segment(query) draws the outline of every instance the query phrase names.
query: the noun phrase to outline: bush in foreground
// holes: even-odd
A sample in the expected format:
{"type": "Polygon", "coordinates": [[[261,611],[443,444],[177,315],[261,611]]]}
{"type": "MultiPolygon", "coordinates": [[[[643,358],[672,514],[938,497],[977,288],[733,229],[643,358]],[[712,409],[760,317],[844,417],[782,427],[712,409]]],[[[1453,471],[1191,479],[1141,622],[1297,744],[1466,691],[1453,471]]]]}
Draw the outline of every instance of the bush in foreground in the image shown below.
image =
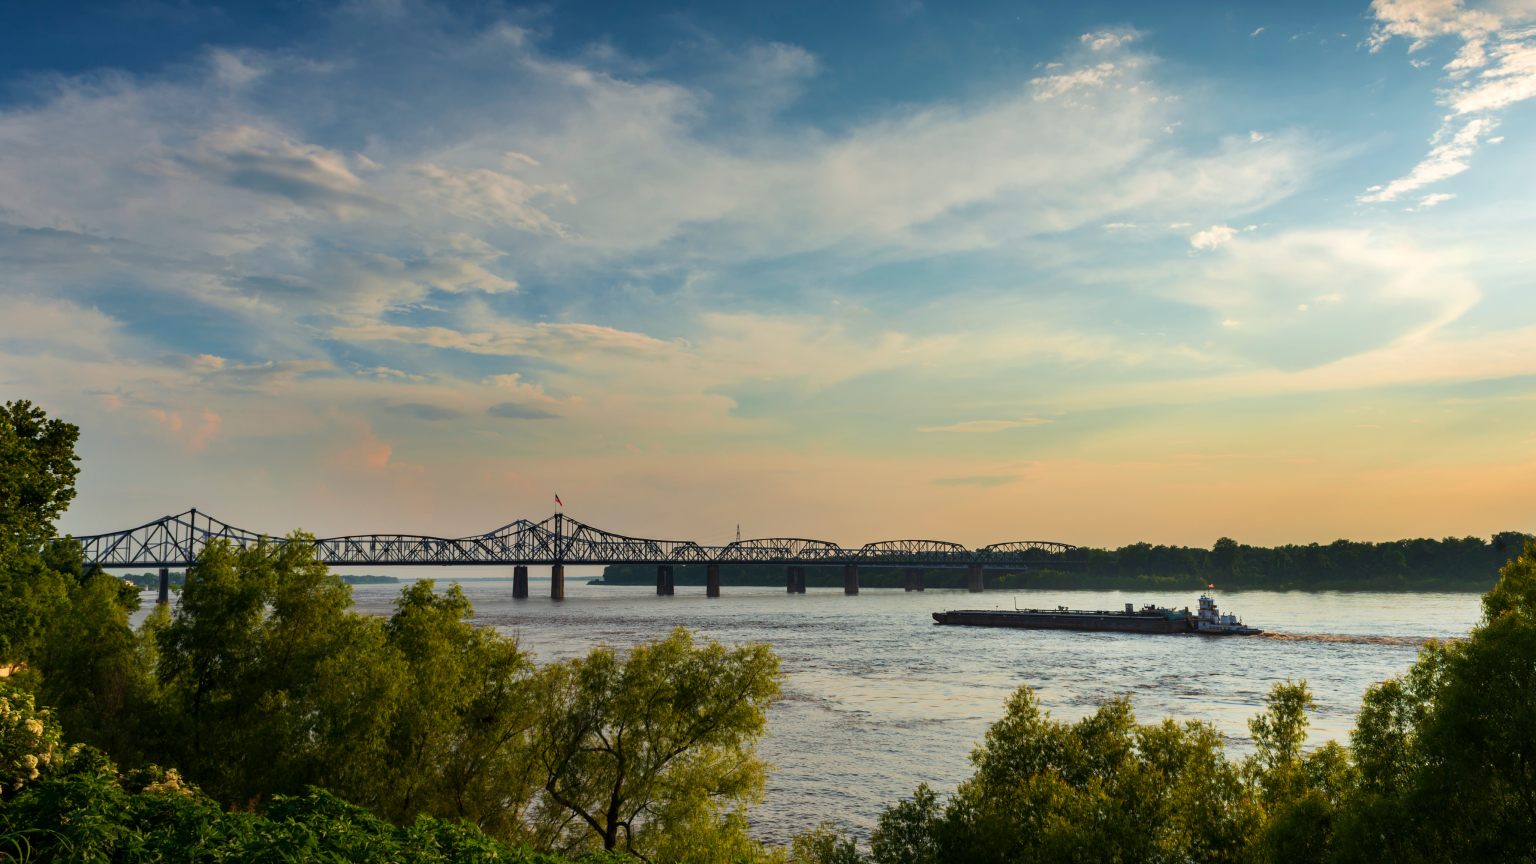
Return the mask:
{"type": "Polygon", "coordinates": [[[413,864],[567,864],[569,860],[494,840],[469,823],[420,816],[407,826],[396,826],[313,786],[300,796],[275,796],[259,813],[228,812],[172,770],[147,769],[121,774],[98,750],[80,747],[0,802],[0,861],[59,862],[149,861],[176,864],[215,862],[409,862],[413,864]]]}

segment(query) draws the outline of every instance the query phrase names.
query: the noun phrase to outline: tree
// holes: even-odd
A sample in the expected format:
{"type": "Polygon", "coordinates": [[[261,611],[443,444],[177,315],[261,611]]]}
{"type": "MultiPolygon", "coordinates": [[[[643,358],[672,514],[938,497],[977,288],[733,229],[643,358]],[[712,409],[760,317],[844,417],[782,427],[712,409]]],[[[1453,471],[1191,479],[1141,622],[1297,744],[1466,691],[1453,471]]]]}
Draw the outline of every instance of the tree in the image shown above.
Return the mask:
{"type": "Polygon", "coordinates": [[[53,525],[74,497],[78,458],[73,451],[79,436],[79,427],[57,419],[49,419],[45,412],[25,400],[7,402],[0,412],[0,557],[21,549],[34,549],[53,536],[53,525]]]}
{"type": "Polygon", "coordinates": [[[535,713],[531,663],[514,641],[470,622],[474,611],[456,584],[438,596],[430,579],[404,587],[389,620],[349,612],[351,589],[314,557],[310,536],[296,532],[280,545],[264,541],[244,551],[212,543],[190,571],[175,616],[160,631],[160,677],[180,728],[163,740],[160,759],[181,766],[218,800],[242,806],[276,794],[295,794],[310,784],[327,787],[401,825],[422,814],[466,820],[503,839],[532,835],[525,813],[536,788],[530,738],[535,713]]]}
{"type": "Polygon", "coordinates": [[[1262,813],[1236,767],[1222,757],[1220,734],[1204,723],[1167,721],[1138,727],[1128,697],[1107,701],[1094,714],[1072,725],[1051,720],[1029,687],[1021,687],[1006,703],[1004,716],[988,730],[984,743],[971,755],[976,771],[941,810],[931,792],[922,786],[913,798],[886,810],[870,843],[876,864],[927,864],[931,862],[1140,861],[1171,860],[1210,862],[1246,861],[1249,837],[1258,830],[1262,813]]]}
{"type": "Polygon", "coordinates": [[[1294,682],[1275,683],[1266,699],[1266,710],[1248,723],[1257,751],[1244,767],[1257,791],[1268,816],[1259,844],[1268,861],[1323,862],[1332,854],[1335,818],[1343,801],[1357,784],[1357,772],[1345,750],[1332,741],[1308,754],[1304,752],[1310,713],[1317,707],[1305,680],[1294,682]]]}
{"type": "MultiPolygon", "coordinates": [[[[403,823],[418,813],[466,820],[501,838],[531,838],[535,833],[528,810],[541,779],[532,744],[539,716],[538,692],[531,660],[513,639],[500,636],[493,628],[472,626],[473,609],[457,584],[437,595],[432,580],[422,580],[401,590],[394,614],[383,627],[387,648],[405,665],[405,686],[398,692],[383,750],[387,755],[387,782],[378,787],[388,795],[373,798],[381,815],[403,823]]],[[[338,671],[351,676],[351,664],[338,671]]]]}
{"type": "Polygon", "coordinates": [[[1352,739],[1362,777],[1358,791],[1347,803],[1339,830],[1340,861],[1368,861],[1390,856],[1405,862],[1526,861],[1536,844],[1536,543],[1527,543],[1521,556],[1503,567],[1498,585],[1483,597],[1484,617],[1463,642],[1426,645],[1408,673],[1373,687],[1366,695],[1352,739]]]}
{"type": "Polygon", "coordinates": [[[54,522],[73,498],[78,458],[73,451],[80,432],[76,426],[48,416],[28,401],[7,402],[0,412],[0,666],[20,665],[33,658],[51,619],[68,604],[68,576],[51,566],[61,556],[68,559],[68,544],[48,544],[54,533],[54,522]]]}
{"type": "Polygon", "coordinates": [[[686,629],[678,628],[665,638],[638,645],[624,657],[607,647],[546,669],[545,713],[538,743],[547,807],[566,814],[565,843],[571,850],[592,846],[622,850],[648,861],[726,860],[753,852],[741,807],[760,797],[767,766],[755,755],[755,743],[764,731],[767,707],[779,695],[779,662],[765,644],[747,644],[728,649],[713,641],[697,646],[686,629]]]}
{"type": "MultiPolygon", "coordinates": [[[[140,601],[136,590],[125,591],[123,583],[95,567],[83,568],[76,562],[73,568],[79,578],[67,582],[67,599],[52,616],[33,660],[42,678],[39,692],[47,703],[55,707],[73,739],[102,749],[114,758],[131,764],[138,759],[140,737],[154,727],[153,683],[147,642],[152,640],[147,629],[135,634],[127,622],[140,601]]],[[[78,544],[70,544],[77,555],[78,544]]]]}

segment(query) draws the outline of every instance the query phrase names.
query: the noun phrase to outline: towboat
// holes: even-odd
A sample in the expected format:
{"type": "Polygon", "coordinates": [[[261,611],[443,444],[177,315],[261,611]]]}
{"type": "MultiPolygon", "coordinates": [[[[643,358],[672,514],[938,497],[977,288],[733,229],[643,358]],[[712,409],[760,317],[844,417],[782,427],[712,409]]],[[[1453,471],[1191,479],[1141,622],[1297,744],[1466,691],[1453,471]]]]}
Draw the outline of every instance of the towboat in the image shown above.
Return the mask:
{"type": "Polygon", "coordinates": [[[1199,599],[1199,608],[1191,623],[1195,632],[1208,635],[1260,635],[1266,631],[1245,626],[1237,616],[1229,614],[1220,614],[1213,598],[1203,593],[1199,599]]]}

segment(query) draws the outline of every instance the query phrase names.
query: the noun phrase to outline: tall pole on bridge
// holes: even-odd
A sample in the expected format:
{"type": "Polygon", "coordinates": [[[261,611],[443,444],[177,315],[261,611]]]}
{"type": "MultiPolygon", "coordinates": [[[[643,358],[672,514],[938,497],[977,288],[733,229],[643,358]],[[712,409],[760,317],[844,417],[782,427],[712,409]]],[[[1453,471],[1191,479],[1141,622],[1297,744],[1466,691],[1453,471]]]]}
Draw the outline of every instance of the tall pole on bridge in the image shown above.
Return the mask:
{"type": "Polygon", "coordinates": [[[565,552],[563,537],[563,514],[557,511],[555,515],[555,549],[554,562],[551,569],[551,598],[556,601],[565,599],[563,557],[565,552]]]}

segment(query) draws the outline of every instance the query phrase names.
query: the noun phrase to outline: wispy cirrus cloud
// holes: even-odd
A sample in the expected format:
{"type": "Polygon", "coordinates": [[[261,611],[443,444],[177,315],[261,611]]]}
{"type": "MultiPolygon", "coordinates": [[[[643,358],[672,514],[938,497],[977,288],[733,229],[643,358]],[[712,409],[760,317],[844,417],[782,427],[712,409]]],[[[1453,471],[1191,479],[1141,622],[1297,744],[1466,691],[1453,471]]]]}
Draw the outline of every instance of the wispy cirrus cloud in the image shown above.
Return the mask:
{"type": "Polygon", "coordinates": [[[1536,96],[1536,27],[1529,26],[1530,11],[1508,6],[1501,14],[1466,7],[1462,0],[1374,0],[1371,8],[1377,20],[1367,44],[1374,53],[1396,38],[1410,39],[1409,54],[1419,51],[1441,37],[1459,38],[1461,45],[1454,59],[1444,65],[1450,84],[1440,92],[1440,103],[1451,109],[1430,141],[1433,149],[1407,174],[1383,185],[1370,187],[1358,197],[1361,202],[1387,202],[1469,170],[1471,157],[1499,126],[1498,112],[1536,96]]]}

